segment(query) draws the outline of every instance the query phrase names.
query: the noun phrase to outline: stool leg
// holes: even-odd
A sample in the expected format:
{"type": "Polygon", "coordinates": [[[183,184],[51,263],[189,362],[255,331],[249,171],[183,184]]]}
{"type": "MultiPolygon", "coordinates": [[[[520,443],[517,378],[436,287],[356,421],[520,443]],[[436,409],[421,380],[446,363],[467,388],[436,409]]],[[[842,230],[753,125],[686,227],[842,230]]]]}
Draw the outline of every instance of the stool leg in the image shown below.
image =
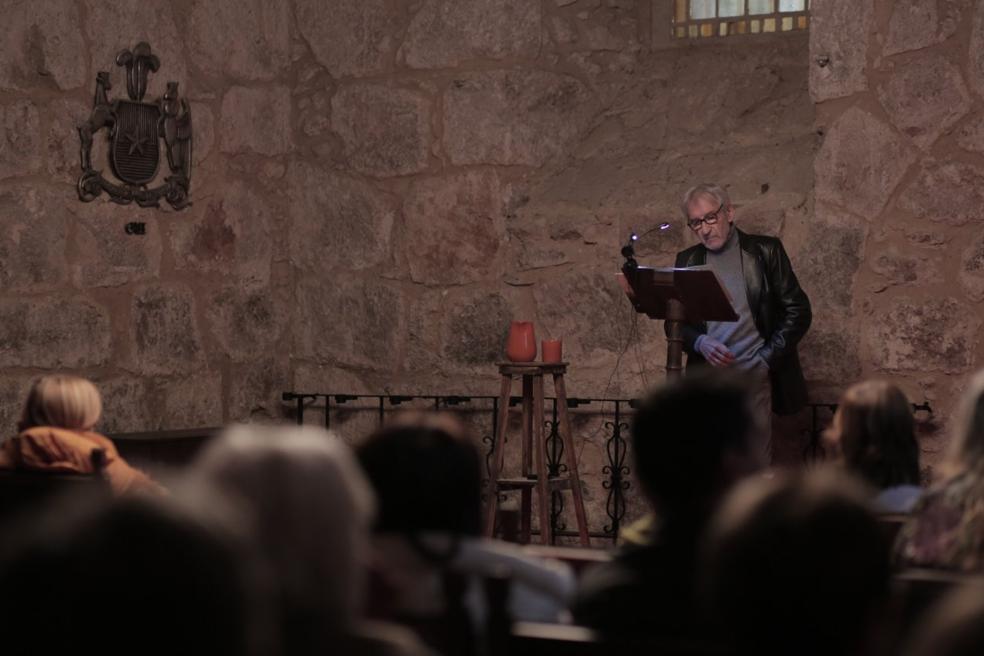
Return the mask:
{"type": "Polygon", "coordinates": [[[489,497],[486,512],[484,534],[489,537],[494,536],[499,489],[498,491],[498,483],[503,465],[505,436],[507,427],[509,403],[512,385],[512,377],[508,375],[502,375],[498,411],[497,426],[491,464],[490,477],[488,485],[489,497]]]}
{"type": "MultiPolygon", "coordinates": [[[[533,476],[533,453],[532,449],[534,412],[533,375],[523,374],[522,379],[522,391],[521,476],[528,477],[533,476]]],[[[531,539],[532,511],[532,495],[530,489],[522,489],[521,494],[521,522],[524,544],[530,543],[531,539]]]]}
{"type": "Polygon", "coordinates": [[[532,449],[533,427],[535,412],[533,405],[533,375],[522,375],[522,446],[521,450],[522,476],[527,477],[533,474],[533,453],[532,449]]]}
{"type": "Polygon", "coordinates": [[[583,546],[590,546],[590,539],[578,471],[576,453],[574,449],[570,420],[568,412],[566,390],[563,375],[554,373],[553,377],[560,424],[559,428],[564,446],[564,450],[568,463],[570,482],[576,519],[578,527],[580,542],[583,546]]]}
{"type": "Polygon", "coordinates": [[[523,488],[521,491],[520,532],[520,544],[529,544],[531,541],[531,529],[532,499],[531,490],[528,488],[523,488]]]}
{"type": "Polygon", "coordinates": [[[552,543],[552,528],[550,522],[549,489],[549,482],[546,461],[544,431],[544,384],[542,375],[537,375],[534,380],[534,393],[533,402],[534,406],[533,417],[535,424],[533,437],[537,474],[537,499],[538,503],[541,543],[548,545],[552,543]]]}

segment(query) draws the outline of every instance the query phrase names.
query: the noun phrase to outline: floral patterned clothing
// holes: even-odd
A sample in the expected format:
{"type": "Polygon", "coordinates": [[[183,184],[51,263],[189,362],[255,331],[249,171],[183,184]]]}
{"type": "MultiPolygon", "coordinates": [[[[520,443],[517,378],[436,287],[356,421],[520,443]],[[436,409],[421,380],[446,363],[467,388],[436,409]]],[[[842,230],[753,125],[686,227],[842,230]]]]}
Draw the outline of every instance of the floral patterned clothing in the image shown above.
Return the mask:
{"type": "Polygon", "coordinates": [[[895,546],[895,557],[897,564],[907,567],[927,567],[970,572],[984,571],[984,474],[969,470],[928,491],[913,509],[911,518],[900,530],[895,546]]]}

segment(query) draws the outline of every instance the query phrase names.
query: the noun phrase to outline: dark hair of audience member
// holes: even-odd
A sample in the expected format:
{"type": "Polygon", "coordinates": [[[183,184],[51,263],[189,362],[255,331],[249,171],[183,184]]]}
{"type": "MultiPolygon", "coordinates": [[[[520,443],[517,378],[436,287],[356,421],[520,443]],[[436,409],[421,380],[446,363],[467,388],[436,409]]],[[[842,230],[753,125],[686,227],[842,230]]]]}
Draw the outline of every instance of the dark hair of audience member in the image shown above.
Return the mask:
{"type": "Polygon", "coordinates": [[[709,607],[725,636],[739,654],[851,655],[869,653],[887,599],[890,570],[888,542],[867,502],[867,496],[861,484],[842,472],[815,470],[800,476],[779,476],[773,479],[750,479],[738,487],[721,508],[709,528],[704,570],[709,607]]]}
{"type": "Polygon", "coordinates": [[[978,656],[984,652],[984,586],[978,581],[974,581],[956,588],[928,612],[916,626],[906,648],[903,652],[905,656],[978,656]]]}
{"type": "Polygon", "coordinates": [[[640,405],[631,426],[631,440],[635,458],[635,471],[643,489],[664,521],[672,522],[706,517],[723,491],[735,481],[727,471],[733,463],[744,475],[759,468],[749,451],[749,436],[755,424],[749,395],[740,378],[715,371],[706,371],[668,383],[654,390],[640,405]]]}
{"type": "Polygon", "coordinates": [[[233,656],[269,653],[271,642],[260,601],[262,592],[254,563],[233,530],[226,533],[216,522],[200,519],[170,500],[130,496],[110,502],[60,506],[40,518],[0,555],[0,631],[5,655],[88,653],[155,656],[227,654],[233,656]]]}
{"type": "Polygon", "coordinates": [[[854,385],[847,389],[842,397],[832,425],[830,436],[839,446],[846,466],[878,489],[902,485],[918,485],[920,477],[919,468],[919,447],[915,437],[913,416],[910,404],[903,392],[893,384],[878,380],[869,380],[854,385]]]}
{"type": "Polygon", "coordinates": [[[380,532],[397,532],[409,535],[430,531],[465,536],[478,536],[481,528],[481,460],[476,448],[468,440],[460,424],[447,415],[408,414],[396,419],[370,436],[357,450],[357,456],[376,491],[379,507],[375,529],[380,532]]]}

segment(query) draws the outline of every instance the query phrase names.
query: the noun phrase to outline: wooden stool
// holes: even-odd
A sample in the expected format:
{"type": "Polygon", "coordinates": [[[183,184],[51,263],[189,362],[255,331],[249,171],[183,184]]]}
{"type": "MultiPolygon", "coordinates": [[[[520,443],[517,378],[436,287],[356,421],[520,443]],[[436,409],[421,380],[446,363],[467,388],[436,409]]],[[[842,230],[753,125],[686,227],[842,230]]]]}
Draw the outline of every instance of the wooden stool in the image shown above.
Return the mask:
{"type": "Polygon", "coordinates": [[[489,503],[485,520],[485,536],[494,535],[499,492],[521,490],[521,534],[528,543],[531,531],[531,493],[534,487],[537,495],[541,542],[549,545],[552,541],[549,500],[553,491],[567,489],[571,490],[581,545],[589,546],[590,542],[568,412],[564,375],[567,363],[500,363],[501,385],[498,409],[497,428],[490,472],[489,503]],[[564,447],[563,454],[567,461],[567,473],[562,476],[549,477],[547,467],[547,449],[544,436],[544,373],[553,375],[558,417],[558,430],[564,447]],[[522,427],[521,476],[517,478],[502,478],[509,407],[513,377],[522,376],[522,427]],[[535,472],[532,464],[535,453],[535,472]]]}

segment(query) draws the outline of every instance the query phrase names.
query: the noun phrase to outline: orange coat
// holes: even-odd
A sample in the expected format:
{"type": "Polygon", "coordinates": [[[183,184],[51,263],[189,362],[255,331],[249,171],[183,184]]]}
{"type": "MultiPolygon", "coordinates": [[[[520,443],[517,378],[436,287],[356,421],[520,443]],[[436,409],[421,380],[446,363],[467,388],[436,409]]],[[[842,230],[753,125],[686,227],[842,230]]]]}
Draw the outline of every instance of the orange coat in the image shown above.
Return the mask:
{"type": "Polygon", "coordinates": [[[38,426],[26,430],[4,441],[0,447],[0,469],[16,469],[70,473],[92,473],[91,453],[96,448],[104,449],[106,459],[104,473],[115,495],[136,491],[159,493],[165,491],[146,474],[128,465],[119,454],[112,441],[96,432],[79,431],[47,426],[38,426]]]}

